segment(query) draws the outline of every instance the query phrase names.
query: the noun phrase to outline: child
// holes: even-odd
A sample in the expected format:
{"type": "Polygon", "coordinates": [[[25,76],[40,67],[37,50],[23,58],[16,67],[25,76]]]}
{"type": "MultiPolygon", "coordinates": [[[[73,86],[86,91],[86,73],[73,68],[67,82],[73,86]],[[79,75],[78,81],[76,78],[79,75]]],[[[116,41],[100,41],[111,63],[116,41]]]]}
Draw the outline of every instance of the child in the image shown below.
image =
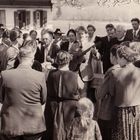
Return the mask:
{"type": "Polygon", "coordinates": [[[102,140],[102,137],[100,133],[99,127],[97,123],[97,122],[92,119],[93,118],[94,110],[94,106],[92,102],[87,98],[84,97],[79,100],[79,107],[78,105],[77,111],[79,115],[73,119],[73,120],[70,126],[70,129],[68,133],[68,140],[102,140]]]}

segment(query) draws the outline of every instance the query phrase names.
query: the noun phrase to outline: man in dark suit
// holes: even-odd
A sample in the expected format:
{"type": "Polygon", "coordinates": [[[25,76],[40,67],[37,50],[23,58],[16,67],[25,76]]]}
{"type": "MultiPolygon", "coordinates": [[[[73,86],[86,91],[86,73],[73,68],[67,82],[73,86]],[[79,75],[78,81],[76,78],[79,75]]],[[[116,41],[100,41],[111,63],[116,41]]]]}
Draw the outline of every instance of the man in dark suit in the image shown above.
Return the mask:
{"type": "Polygon", "coordinates": [[[46,88],[45,75],[41,72],[36,71],[31,68],[33,62],[35,49],[34,51],[32,47],[27,44],[26,48],[22,47],[19,53],[20,59],[20,65],[15,69],[3,71],[1,74],[2,79],[1,82],[0,102],[2,103],[1,118],[1,131],[0,140],[39,140],[42,136],[43,132],[46,130],[45,121],[43,113],[42,106],[46,101],[47,92],[46,88]]]}
{"type": "Polygon", "coordinates": [[[133,29],[131,29],[127,30],[126,35],[126,37],[128,41],[135,41],[140,42],[140,28],[139,30],[140,20],[137,18],[133,18],[131,21],[133,29]]]}
{"type": "Polygon", "coordinates": [[[103,37],[98,37],[96,36],[95,40],[95,44],[97,44],[96,47],[101,55],[101,59],[103,63],[103,68],[104,74],[112,65],[110,61],[110,49],[115,43],[116,45],[118,41],[116,37],[115,36],[115,30],[116,32],[114,25],[112,24],[107,24],[106,27],[107,36],[103,37]]]}
{"type": "Polygon", "coordinates": [[[46,60],[46,58],[48,54],[48,52],[50,48],[53,38],[53,32],[49,30],[47,30],[43,32],[41,46],[36,48],[38,49],[37,50],[35,54],[35,60],[39,61],[40,63],[44,63],[46,60]]]}

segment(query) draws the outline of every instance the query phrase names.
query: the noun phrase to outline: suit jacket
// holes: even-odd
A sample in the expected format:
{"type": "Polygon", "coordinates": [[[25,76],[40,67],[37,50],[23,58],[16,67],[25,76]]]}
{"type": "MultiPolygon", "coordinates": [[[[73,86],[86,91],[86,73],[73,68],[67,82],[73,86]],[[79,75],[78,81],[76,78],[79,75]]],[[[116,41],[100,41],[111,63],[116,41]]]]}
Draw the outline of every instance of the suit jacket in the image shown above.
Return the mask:
{"type": "Polygon", "coordinates": [[[128,31],[127,29],[126,36],[127,41],[138,41],[139,43],[140,39],[140,30],[139,30],[136,38],[133,37],[133,29],[129,29],[128,31]]]}
{"type": "Polygon", "coordinates": [[[117,38],[114,38],[109,41],[107,36],[103,37],[96,37],[95,40],[95,44],[98,44],[96,47],[101,55],[101,59],[103,62],[103,68],[104,74],[112,65],[110,61],[110,50],[112,46],[118,43],[118,42],[117,38]]]}
{"type": "Polygon", "coordinates": [[[28,68],[22,65],[18,65],[20,66],[16,69],[3,71],[1,74],[2,76],[2,91],[0,100],[3,104],[1,112],[1,117],[2,121],[1,128],[1,132],[6,135],[16,136],[20,135],[35,134],[42,132],[46,130],[45,123],[45,121],[42,109],[42,105],[45,103],[47,94],[46,87],[45,77],[43,73],[36,71],[30,68],[28,68]]]}
{"type": "Polygon", "coordinates": [[[46,54],[44,52],[45,48],[43,47],[43,43],[41,46],[41,49],[38,48],[38,46],[35,54],[35,60],[40,61],[38,62],[43,63],[44,61],[44,56],[45,58],[44,54],[46,54]]]}
{"type": "Polygon", "coordinates": [[[60,49],[68,52],[69,48],[69,42],[67,42],[69,41],[65,42],[60,45],[60,49]]]}

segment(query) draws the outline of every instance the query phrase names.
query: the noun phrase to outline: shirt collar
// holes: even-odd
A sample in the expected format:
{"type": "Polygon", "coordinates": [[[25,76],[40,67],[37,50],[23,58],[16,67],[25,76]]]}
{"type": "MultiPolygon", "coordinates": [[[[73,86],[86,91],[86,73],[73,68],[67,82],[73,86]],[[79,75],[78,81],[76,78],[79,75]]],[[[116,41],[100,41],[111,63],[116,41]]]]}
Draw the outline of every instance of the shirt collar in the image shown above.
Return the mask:
{"type": "Polygon", "coordinates": [[[66,71],[70,70],[69,69],[68,65],[65,66],[61,68],[59,68],[59,70],[66,71]]]}
{"type": "MultiPolygon", "coordinates": [[[[136,33],[137,35],[140,29],[139,28],[136,30],[136,33]]],[[[133,35],[135,31],[133,28],[133,35]]]]}

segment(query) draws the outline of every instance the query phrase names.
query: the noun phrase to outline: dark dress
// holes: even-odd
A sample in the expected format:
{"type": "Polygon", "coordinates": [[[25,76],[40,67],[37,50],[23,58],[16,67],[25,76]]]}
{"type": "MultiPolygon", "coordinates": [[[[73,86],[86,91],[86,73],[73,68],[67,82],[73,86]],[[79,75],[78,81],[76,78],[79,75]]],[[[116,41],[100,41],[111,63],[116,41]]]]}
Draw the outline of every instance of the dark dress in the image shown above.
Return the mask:
{"type": "Polygon", "coordinates": [[[71,122],[75,116],[75,112],[77,107],[79,97],[80,97],[78,90],[77,74],[73,72],[69,71],[55,70],[53,70],[49,73],[47,82],[48,94],[47,101],[45,109],[45,115],[47,131],[47,136],[43,139],[54,140],[66,140],[67,138],[67,133],[71,122]]]}

